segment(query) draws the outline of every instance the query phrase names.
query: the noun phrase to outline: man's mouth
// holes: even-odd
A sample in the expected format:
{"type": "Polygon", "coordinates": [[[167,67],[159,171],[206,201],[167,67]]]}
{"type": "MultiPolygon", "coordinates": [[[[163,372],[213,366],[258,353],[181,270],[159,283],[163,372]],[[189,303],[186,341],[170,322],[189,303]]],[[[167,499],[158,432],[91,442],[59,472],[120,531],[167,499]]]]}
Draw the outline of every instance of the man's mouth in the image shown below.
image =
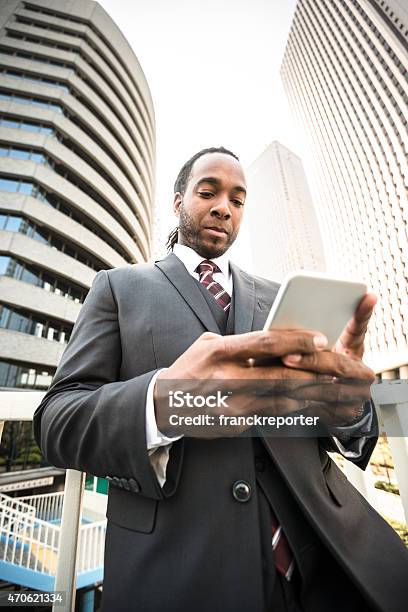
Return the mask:
{"type": "Polygon", "coordinates": [[[224,235],[222,234],[228,235],[228,231],[225,228],[217,226],[209,226],[204,229],[206,229],[212,231],[219,234],[224,235]]]}

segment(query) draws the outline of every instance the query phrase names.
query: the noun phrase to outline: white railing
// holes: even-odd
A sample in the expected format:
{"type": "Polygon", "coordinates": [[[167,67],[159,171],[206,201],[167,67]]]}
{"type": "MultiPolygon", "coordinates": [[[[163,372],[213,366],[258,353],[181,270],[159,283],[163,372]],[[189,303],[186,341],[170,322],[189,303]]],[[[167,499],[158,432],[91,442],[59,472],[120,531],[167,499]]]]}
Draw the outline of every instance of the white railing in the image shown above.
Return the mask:
{"type": "Polygon", "coordinates": [[[30,507],[34,509],[36,517],[49,522],[60,521],[62,516],[62,512],[64,496],[64,491],[52,493],[19,497],[14,499],[26,504],[30,507]]]}
{"type": "Polygon", "coordinates": [[[97,567],[101,567],[103,564],[105,539],[106,525],[106,520],[104,520],[99,522],[82,525],[79,532],[77,568],[78,573],[89,571],[97,567]]]}
{"type": "Polygon", "coordinates": [[[35,508],[31,505],[23,501],[24,498],[13,498],[0,492],[0,504],[3,508],[3,506],[10,507],[15,510],[21,512],[25,512],[31,514],[35,514],[35,508]]]}
{"type": "Polygon", "coordinates": [[[59,527],[38,519],[31,513],[19,511],[3,502],[0,506],[0,559],[20,567],[47,574],[55,575],[60,531],[59,527]]]}
{"type": "MultiPolygon", "coordinates": [[[[18,498],[10,498],[2,493],[0,500],[0,559],[18,566],[54,576],[56,575],[61,529],[60,524],[51,524],[48,520],[60,520],[62,513],[62,501],[63,493],[24,497],[24,503],[18,498]]],[[[81,573],[103,567],[104,544],[106,527],[106,519],[93,523],[84,524],[80,526],[78,537],[78,555],[77,572],[81,573]]]]}

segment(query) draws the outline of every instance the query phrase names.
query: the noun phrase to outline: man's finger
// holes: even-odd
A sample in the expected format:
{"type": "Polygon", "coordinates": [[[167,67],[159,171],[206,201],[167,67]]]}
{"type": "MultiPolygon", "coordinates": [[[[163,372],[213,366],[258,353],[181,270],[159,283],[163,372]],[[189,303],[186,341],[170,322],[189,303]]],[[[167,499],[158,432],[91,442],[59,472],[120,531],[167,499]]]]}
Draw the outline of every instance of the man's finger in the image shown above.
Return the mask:
{"type": "Polygon", "coordinates": [[[331,382],[333,383],[315,384],[296,388],[290,393],[291,397],[299,399],[326,402],[332,404],[339,404],[362,403],[371,398],[370,383],[354,384],[347,382],[331,382]]]}
{"type": "Polygon", "coordinates": [[[377,300],[375,294],[371,293],[367,293],[361,300],[357,307],[353,317],[347,324],[336,344],[335,351],[346,351],[351,350],[355,347],[362,348],[364,343],[364,337],[377,300]]]}
{"type": "Polygon", "coordinates": [[[283,364],[295,369],[299,368],[305,370],[310,370],[322,374],[329,375],[344,379],[352,379],[372,382],[376,381],[374,372],[359,360],[353,359],[345,355],[328,351],[322,351],[307,355],[296,355],[294,360],[291,355],[282,357],[283,364]]]}
{"type": "Polygon", "coordinates": [[[323,350],[327,345],[327,338],[319,332],[312,331],[288,330],[269,330],[222,337],[222,340],[215,340],[220,343],[219,350],[215,349],[215,356],[217,359],[221,357],[223,352],[225,358],[232,360],[264,359],[278,357],[290,353],[311,353],[323,350]]]}

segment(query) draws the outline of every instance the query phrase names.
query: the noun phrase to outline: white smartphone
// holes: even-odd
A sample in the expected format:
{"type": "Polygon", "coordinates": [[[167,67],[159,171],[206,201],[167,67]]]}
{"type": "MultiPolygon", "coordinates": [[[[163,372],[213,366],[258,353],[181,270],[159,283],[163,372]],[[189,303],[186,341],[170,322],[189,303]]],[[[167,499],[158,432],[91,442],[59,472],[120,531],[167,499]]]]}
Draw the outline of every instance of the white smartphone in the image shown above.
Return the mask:
{"type": "Polygon", "coordinates": [[[280,288],[271,309],[263,330],[274,329],[304,329],[320,331],[328,338],[328,348],[332,348],[346,325],[353,315],[358,304],[367,291],[367,287],[364,283],[335,278],[320,273],[302,272],[291,273],[280,288]]]}

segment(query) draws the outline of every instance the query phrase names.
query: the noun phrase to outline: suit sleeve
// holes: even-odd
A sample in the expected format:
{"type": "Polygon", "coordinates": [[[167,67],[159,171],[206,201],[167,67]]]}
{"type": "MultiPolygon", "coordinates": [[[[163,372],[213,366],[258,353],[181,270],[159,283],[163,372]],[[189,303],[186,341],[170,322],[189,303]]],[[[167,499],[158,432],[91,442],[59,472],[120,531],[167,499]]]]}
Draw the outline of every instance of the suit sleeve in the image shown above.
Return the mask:
{"type": "Polygon", "coordinates": [[[46,459],[57,467],[77,469],[118,482],[131,482],[133,492],[155,499],[162,499],[166,494],[161,488],[149,459],[146,440],[145,406],[149,383],[157,369],[128,380],[120,380],[121,344],[116,303],[111,289],[107,272],[102,270],[96,276],[78,317],[71,337],[50,387],[34,416],[34,435],[46,459]]]}
{"type": "Polygon", "coordinates": [[[356,423],[347,427],[333,427],[330,432],[332,437],[320,439],[322,446],[329,452],[336,452],[341,454],[347,459],[362,469],[365,470],[376,445],[379,433],[378,426],[378,421],[375,408],[372,400],[365,402],[363,417],[356,423]]]}

